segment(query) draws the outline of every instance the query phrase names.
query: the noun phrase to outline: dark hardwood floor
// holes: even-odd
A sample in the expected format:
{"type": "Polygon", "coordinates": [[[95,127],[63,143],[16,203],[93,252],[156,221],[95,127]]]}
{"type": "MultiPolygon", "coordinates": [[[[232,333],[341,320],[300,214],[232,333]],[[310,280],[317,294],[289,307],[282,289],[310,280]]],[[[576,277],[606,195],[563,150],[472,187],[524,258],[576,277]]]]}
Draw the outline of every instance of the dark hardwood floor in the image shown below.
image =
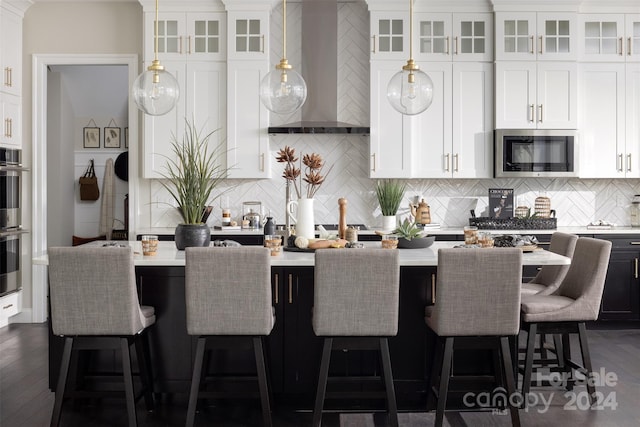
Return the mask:
{"type": "MultiPolygon", "coordinates": [[[[609,384],[598,388],[604,398],[601,409],[584,409],[584,387],[576,387],[574,398],[564,395],[563,389],[533,388],[535,395],[552,402],[547,406],[541,403],[521,411],[522,426],[535,427],[559,426],[564,427],[640,427],[640,329],[588,330],[594,368],[603,369],[608,375],[609,384]]],[[[0,427],[43,427],[49,424],[54,398],[48,387],[47,347],[48,343],[46,324],[13,324],[0,329],[0,427]]],[[[104,400],[98,404],[66,405],[62,417],[64,426],[120,427],[127,424],[123,400],[104,400]]],[[[231,405],[220,408],[212,408],[197,414],[197,426],[211,425],[232,427],[261,425],[258,404],[231,405]]],[[[152,413],[145,412],[143,401],[138,406],[138,418],[140,427],[184,426],[187,402],[177,399],[172,402],[164,402],[152,413]]],[[[511,425],[509,416],[487,412],[447,412],[445,425],[474,427],[511,425]]],[[[329,427],[339,426],[360,427],[383,426],[387,424],[384,414],[328,414],[323,417],[323,425],[329,427]]],[[[311,414],[277,410],[274,414],[274,425],[278,427],[307,426],[311,424],[311,414]]],[[[429,426],[433,424],[433,413],[400,413],[400,426],[407,427],[429,426]]]]}

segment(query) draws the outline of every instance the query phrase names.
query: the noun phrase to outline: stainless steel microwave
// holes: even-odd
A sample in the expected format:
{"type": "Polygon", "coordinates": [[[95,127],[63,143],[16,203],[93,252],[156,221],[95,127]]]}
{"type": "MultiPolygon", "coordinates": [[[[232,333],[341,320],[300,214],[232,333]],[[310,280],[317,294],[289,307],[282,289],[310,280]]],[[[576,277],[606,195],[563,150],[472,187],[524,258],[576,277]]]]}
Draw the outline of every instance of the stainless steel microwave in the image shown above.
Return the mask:
{"type": "Polygon", "coordinates": [[[507,129],[500,129],[495,131],[495,149],[494,153],[495,177],[578,177],[578,132],[574,130],[507,129]]]}

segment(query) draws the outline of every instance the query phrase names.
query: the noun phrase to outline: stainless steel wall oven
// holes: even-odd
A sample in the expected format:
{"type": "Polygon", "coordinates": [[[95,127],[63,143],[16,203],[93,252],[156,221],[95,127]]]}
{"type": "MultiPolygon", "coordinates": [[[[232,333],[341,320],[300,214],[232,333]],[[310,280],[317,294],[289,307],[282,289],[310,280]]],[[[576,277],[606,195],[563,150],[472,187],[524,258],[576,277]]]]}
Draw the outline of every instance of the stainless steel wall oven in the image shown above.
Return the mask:
{"type": "Polygon", "coordinates": [[[22,202],[22,173],[27,170],[21,164],[21,150],[0,148],[0,296],[19,290],[22,286],[21,279],[21,242],[22,234],[26,232],[22,226],[21,206],[22,202]]]}

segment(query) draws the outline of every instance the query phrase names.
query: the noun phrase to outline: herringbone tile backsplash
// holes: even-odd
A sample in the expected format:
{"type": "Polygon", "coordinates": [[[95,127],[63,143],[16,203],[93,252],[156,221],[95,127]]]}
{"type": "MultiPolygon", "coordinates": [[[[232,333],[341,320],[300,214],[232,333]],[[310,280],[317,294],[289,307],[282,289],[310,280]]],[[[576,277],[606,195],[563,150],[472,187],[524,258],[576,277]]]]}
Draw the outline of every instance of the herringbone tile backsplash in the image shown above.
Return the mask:
{"type": "MultiPolygon", "coordinates": [[[[444,226],[458,227],[467,224],[470,210],[474,209],[478,216],[487,215],[488,188],[514,188],[516,205],[532,206],[537,195],[545,195],[551,198],[552,208],[556,210],[559,226],[583,226],[594,220],[602,219],[621,225],[629,225],[629,208],[632,196],[640,191],[640,179],[528,179],[490,179],[476,180],[464,179],[408,180],[406,199],[399,214],[403,217],[408,215],[408,205],[413,199],[424,197],[431,207],[432,222],[440,223],[444,226]]],[[[318,152],[332,169],[316,196],[315,215],[317,223],[338,223],[338,198],[347,197],[347,222],[378,226],[382,223],[375,193],[375,180],[368,178],[369,156],[369,138],[364,136],[308,135],[279,135],[270,137],[272,179],[256,180],[229,180],[220,190],[227,190],[233,217],[240,218],[243,201],[257,200],[262,202],[265,214],[270,212],[280,225],[285,222],[285,180],[281,177],[283,165],[274,161],[277,151],[287,145],[295,148],[298,154],[318,152]]],[[[339,3],[338,23],[339,82],[338,87],[338,120],[358,124],[369,124],[369,15],[364,1],[339,3]]],[[[164,190],[157,182],[151,182],[149,213],[152,227],[173,227],[180,221],[175,210],[159,202],[171,202],[164,190]]],[[[288,9],[287,23],[288,39],[288,59],[293,64],[300,64],[300,3],[293,3],[288,9]]],[[[277,7],[272,14],[271,61],[274,65],[281,56],[282,16],[277,7]]],[[[271,115],[271,124],[280,124],[300,120],[299,112],[289,117],[271,115]]],[[[220,204],[216,200],[214,213],[209,221],[210,225],[220,224],[220,204]]],[[[400,60],[398,70],[404,64],[400,60]]]]}

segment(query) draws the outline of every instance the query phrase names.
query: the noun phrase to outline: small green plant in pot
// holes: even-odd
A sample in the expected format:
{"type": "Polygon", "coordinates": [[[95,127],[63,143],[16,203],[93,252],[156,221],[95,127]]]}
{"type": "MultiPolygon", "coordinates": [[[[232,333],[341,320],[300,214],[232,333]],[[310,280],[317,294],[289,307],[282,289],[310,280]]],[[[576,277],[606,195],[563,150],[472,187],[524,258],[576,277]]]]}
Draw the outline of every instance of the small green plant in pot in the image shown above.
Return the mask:
{"type": "Polygon", "coordinates": [[[173,157],[167,156],[166,171],[160,175],[167,180],[160,182],[177,203],[183,222],[176,227],[175,238],[176,247],[180,250],[190,246],[208,246],[210,241],[210,230],[203,219],[203,215],[210,203],[218,197],[211,199],[211,195],[213,191],[227,175],[227,169],[224,165],[222,157],[225,153],[220,146],[210,150],[209,141],[215,131],[202,135],[202,131],[198,131],[194,124],[185,119],[184,133],[180,141],[174,134],[171,139],[171,144],[173,157]]]}
{"type": "Polygon", "coordinates": [[[435,236],[426,236],[426,232],[414,222],[405,219],[393,232],[398,236],[398,247],[401,248],[413,249],[418,248],[425,248],[431,246],[435,240],[435,236]]]}
{"type": "Polygon", "coordinates": [[[396,226],[396,215],[405,193],[406,187],[406,183],[400,181],[389,179],[377,181],[376,193],[383,217],[383,230],[393,230],[396,226]]]}

